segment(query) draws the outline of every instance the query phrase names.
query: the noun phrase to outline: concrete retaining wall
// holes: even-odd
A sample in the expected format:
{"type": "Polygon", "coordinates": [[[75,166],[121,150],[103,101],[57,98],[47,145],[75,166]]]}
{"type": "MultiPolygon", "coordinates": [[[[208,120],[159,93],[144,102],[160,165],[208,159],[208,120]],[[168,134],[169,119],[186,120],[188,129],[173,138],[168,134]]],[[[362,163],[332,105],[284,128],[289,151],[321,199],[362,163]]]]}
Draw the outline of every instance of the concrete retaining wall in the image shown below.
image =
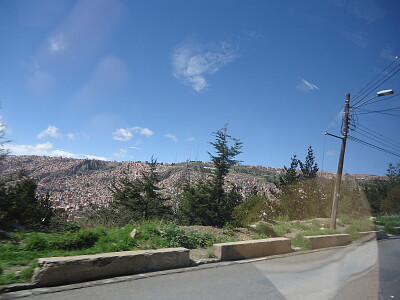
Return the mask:
{"type": "Polygon", "coordinates": [[[36,269],[33,277],[33,281],[37,282],[37,286],[52,286],[87,281],[111,277],[121,276],[144,272],[186,267],[190,266],[189,254],[189,250],[185,248],[169,248],[165,249],[138,251],[130,251],[77,256],[44,258],[39,259],[39,268],[36,269]]]}
{"type": "Polygon", "coordinates": [[[324,248],[347,245],[351,243],[351,238],[349,234],[335,234],[333,235],[329,235],[309,236],[305,236],[305,238],[309,240],[310,244],[310,248],[311,250],[315,249],[324,248]]]}
{"type": "Polygon", "coordinates": [[[291,247],[291,240],[287,238],[270,238],[268,239],[263,239],[257,240],[245,241],[226,243],[214,244],[214,253],[217,258],[223,261],[241,259],[255,258],[279,254],[289,253],[294,251],[291,247]]]}
{"type": "Polygon", "coordinates": [[[384,231],[370,231],[366,232],[360,232],[361,235],[368,240],[376,239],[378,240],[385,239],[389,238],[386,232],[384,231]]]}

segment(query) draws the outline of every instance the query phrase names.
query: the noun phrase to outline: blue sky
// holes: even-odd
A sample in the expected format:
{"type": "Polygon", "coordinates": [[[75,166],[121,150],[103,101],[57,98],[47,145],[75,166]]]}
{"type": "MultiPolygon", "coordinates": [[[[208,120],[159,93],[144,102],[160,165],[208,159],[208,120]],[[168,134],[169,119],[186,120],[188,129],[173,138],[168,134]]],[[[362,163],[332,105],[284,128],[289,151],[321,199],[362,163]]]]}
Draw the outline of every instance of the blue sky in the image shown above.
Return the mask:
{"type": "MultiPolygon", "coordinates": [[[[308,146],[312,145],[319,166],[328,171],[336,172],[341,140],[323,135],[325,130],[340,136],[340,113],[347,92],[354,96],[390,64],[400,52],[400,4],[397,0],[267,1],[109,1],[104,0],[66,1],[30,1],[2,0],[0,4],[0,80],[1,121],[6,125],[7,146],[14,155],[28,154],[100,159],[146,161],[153,155],[161,162],[169,163],[188,160],[209,160],[211,133],[229,123],[229,133],[243,142],[243,153],[238,157],[244,164],[277,167],[289,166],[291,157],[294,153],[304,160],[308,146]]],[[[400,161],[399,157],[348,140],[344,172],[384,174],[389,163],[400,161]]],[[[373,113],[358,116],[357,125],[387,137],[393,152],[400,154],[400,121],[398,116],[373,113]]],[[[369,92],[366,99],[373,96],[378,90],[391,89],[400,93],[400,73],[369,92]]],[[[364,106],[372,110],[391,109],[400,106],[400,96],[364,106]]],[[[380,142],[357,136],[377,146],[380,142]]]]}

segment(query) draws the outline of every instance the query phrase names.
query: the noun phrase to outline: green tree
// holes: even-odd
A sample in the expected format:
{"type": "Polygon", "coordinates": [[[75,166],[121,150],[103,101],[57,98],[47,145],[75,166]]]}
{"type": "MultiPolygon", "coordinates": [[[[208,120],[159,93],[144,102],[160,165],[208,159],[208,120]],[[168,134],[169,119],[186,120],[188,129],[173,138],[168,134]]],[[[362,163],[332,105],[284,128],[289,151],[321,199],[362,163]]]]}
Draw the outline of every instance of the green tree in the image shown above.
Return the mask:
{"type": "Polygon", "coordinates": [[[14,177],[8,178],[2,181],[0,192],[0,211],[2,212],[0,215],[0,226],[4,228],[12,226],[19,226],[28,229],[39,229],[48,226],[53,215],[53,211],[48,195],[44,196],[40,196],[36,195],[37,184],[35,180],[26,176],[24,172],[20,172],[14,177]]]}
{"type": "Polygon", "coordinates": [[[226,223],[232,220],[232,214],[234,207],[238,205],[242,200],[239,187],[231,185],[229,190],[226,189],[225,180],[230,168],[239,161],[234,158],[241,153],[242,144],[238,139],[234,138],[227,133],[227,124],[222,128],[211,135],[215,137],[215,141],[209,143],[215,148],[215,154],[208,153],[214,166],[214,169],[210,177],[194,184],[187,182],[182,185],[182,192],[178,209],[178,215],[181,221],[186,224],[198,224],[216,226],[222,227],[226,223]]]}
{"type": "Polygon", "coordinates": [[[392,199],[396,199],[395,194],[397,192],[393,192],[388,200],[389,195],[393,189],[400,185],[400,162],[396,165],[390,163],[387,170],[386,179],[378,179],[368,183],[363,186],[363,190],[371,207],[371,211],[373,215],[378,215],[382,213],[388,213],[392,211],[396,211],[397,206],[394,200],[392,199]]]}
{"type": "Polygon", "coordinates": [[[9,151],[5,149],[4,150],[4,145],[9,142],[9,141],[5,139],[5,125],[0,120],[0,163],[9,153],[9,151]]]}
{"type": "Polygon", "coordinates": [[[291,164],[289,168],[284,166],[285,173],[280,176],[279,182],[277,185],[279,191],[271,190],[272,194],[278,199],[277,202],[275,211],[279,214],[285,215],[290,219],[303,219],[309,217],[326,217],[326,197],[323,196],[321,185],[317,177],[318,166],[315,162],[315,159],[312,148],[310,145],[304,163],[294,155],[291,159],[291,164]]]}
{"type": "Polygon", "coordinates": [[[158,217],[162,218],[171,216],[171,207],[166,204],[167,198],[160,193],[161,188],[158,185],[160,181],[159,175],[156,170],[157,166],[157,161],[152,158],[148,164],[148,169],[142,172],[142,177],[134,180],[129,179],[128,176],[121,178],[112,184],[111,189],[113,196],[112,206],[125,209],[131,213],[133,219],[138,220],[146,220],[158,217]]]}
{"type": "Polygon", "coordinates": [[[279,177],[279,181],[278,186],[283,187],[283,186],[293,184],[299,181],[300,177],[300,176],[297,171],[298,166],[300,161],[297,159],[297,155],[293,155],[291,159],[291,164],[289,168],[285,166],[284,167],[285,173],[279,177]]]}
{"type": "Polygon", "coordinates": [[[400,185],[397,185],[390,189],[387,196],[381,203],[381,212],[387,214],[399,214],[400,212],[400,185]]]}
{"type": "Polygon", "coordinates": [[[302,173],[301,177],[303,178],[301,179],[308,179],[315,178],[317,177],[318,167],[317,163],[315,163],[315,158],[314,156],[312,147],[311,146],[308,148],[308,152],[304,163],[300,161],[299,162],[300,168],[302,173]]]}

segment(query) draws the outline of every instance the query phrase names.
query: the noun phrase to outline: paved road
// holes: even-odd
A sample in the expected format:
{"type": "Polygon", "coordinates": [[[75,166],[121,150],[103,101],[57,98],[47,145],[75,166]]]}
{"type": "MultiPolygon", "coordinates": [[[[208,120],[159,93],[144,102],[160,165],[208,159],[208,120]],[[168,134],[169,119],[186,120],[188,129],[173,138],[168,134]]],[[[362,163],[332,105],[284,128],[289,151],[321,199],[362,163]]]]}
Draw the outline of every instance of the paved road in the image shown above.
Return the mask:
{"type": "Polygon", "coordinates": [[[392,239],[387,241],[371,242],[361,245],[327,250],[278,258],[226,265],[222,263],[209,265],[194,270],[175,273],[128,281],[34,296],[28,299],[110,299],[114,300],[121,299],[244,299],[392,299],[400,299],[400,239],[392,239]],[[379,294],[379,279],[381,289],[379,294]]]}

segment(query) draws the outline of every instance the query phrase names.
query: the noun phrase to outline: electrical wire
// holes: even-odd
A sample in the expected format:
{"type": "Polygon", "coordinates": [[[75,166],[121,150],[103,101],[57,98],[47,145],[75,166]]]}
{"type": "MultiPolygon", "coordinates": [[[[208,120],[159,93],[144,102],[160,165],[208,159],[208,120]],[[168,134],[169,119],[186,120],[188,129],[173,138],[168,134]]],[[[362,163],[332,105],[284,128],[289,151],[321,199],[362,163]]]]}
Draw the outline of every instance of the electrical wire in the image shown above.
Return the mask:
{"type": "Polygon", "coordinates": [[[400,157],[400,153],[396,153],[394,152],[380,147],[364,141],[355,137],[349,135],[348,138],[349,139],[353,141],[369,147],[373,148],[386,153],[391,154],[395,156],[400,157]]]}
{"type": "Polygon", "coordinates": [[[393,150],[398,151],[400,154],[400,147],[395,145],[394,146],[386,144],[384,143],[386,142],[380,141],[380,140],[373,137],[368,136],[367,134],[356,131],[355,131],[356,133],[365,137],[375,142],[383,144],[383,146],[390,148],[393,150]]]}
{"type": "Polygon", "coordinates": [[[384,97],[376,100],[374,100],[363,105],[363,106],[373,104],[379,102],[385,101],[391,99],[395,97],[399,97],[400,95],[400,94],[396,94],[398,95],[393,95],[388,97],[384,97]]]}
{"type": "Polygon", "coordinates": [[[355,106],[365,99],[372,90],[376,89],[386,82],[390,79],[400,71],[400,64],[396,66],[392,69],[384,76],[371,86],[366,89],[365,88],[374,80],[378,77],[390,66],[400,57],[396,57],[394,61],[383,71],[368,84],[366,84],[368,85],[362,89],[364,90],[361,94],[360,92],[353,97],[353,101],[360,97],[362,97],[361,99],[356,102],[353,106],[355,106]],[[364,96],[361,95],[365,94],[364,95],[364,96]]]}
{"type": "Polygon", "coordinates": [[[385,115],[397,117],[400,117],[400,115],[396,114],[394,114],[383,112],[368,111],[366,112],[359,112],[358,115],[364,115],[374,113],[379,113],[385,115]]]}
{"type": "Polygon", "coordinates": [[[353,98],[354,100],[360,96],[363,92],[373,81],[379,77],[392,65],[396,62],[399,57],[395,57],[391,63],[380,73],[376,76],[363,87],[353,98]]]}
{"type": "Polygon", "coordinates": [[[357,128],[365,132],[369,132],[371,135],[381,139],[382,140],[387,141],[387,142],[396,146],[400,147],[400,142],[394,140],[379,133],[360,124],[358,124],[357,128]]]}

